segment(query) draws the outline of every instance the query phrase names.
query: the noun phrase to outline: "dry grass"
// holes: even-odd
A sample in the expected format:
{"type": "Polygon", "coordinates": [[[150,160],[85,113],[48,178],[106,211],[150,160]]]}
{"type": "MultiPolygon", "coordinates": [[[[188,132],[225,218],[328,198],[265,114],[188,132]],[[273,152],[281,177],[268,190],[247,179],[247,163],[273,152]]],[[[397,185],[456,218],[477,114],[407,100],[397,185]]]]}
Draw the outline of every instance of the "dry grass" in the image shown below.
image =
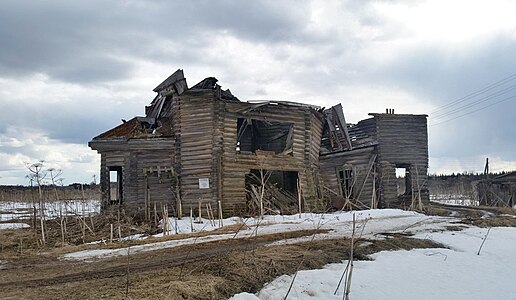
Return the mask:
{"type": "Polygon", "coordinates": [[[466,207],[460,206],[453,206],[433,204],[425,207],[425,213],[429,215],[448,216],[454,216],[460,218],[463,224],[474,225],[480,227],[516,227],[516,214],[514,209],[507,207],[506,208],[500,207],[470,206],[466,207]]]}
{"type": "MultiPolygon", "coordinates": [[[[163,250],[145,254],[130,256],[129,267],[129,286],[126,278],[127,259],[122,257],[112,261],[95,264],[60,262],[53,268],[49,261],[49,269],[37,269],[40,277],[45,278],[43,282],[33,281],[24,284],[23,279],[15,285],[3,284],[0,289],[0,298],[27,299],[57,299],[62,298],[79,299],[227,299],[233,294],[245,291],[255,293],[266,283],[283,274],[294,274],[296,270],[319,268],[329,263],[340,262],[348,258],[350,242],[348,239],[337,239],[317,240],[300,244],[264,247],[263,242],[282,238],[282,236],[268,236],[244,249],[242,242],[232,241],[224,241],[189,247],[182,247],[181,252],[192,250],[209,253],[195,260],[189,260],[183,265],[184,258],[177,257],[177,264],[167,264],[167,260],[178,254],[172,250],[163,250]],[[76,273],[88,272],[89,275],[70,280],[74,274],[53,281],[48,279],[59,274],[59,269],[73,266],[76,273]],[[97,277],[94,272],[96,268],[101,268],[107,265],[116,265],[120,269],[118,273],[103,274],[100,269],[97,277]]],[[[357,240],[354,259],[369,259],[367,255],[380,251],[419,248],[444,247],[429,240],[421,240],[403,236],[389,236],[382,240],[357,240]]],[[[255,243],[249,239],[248,243],[255,243]]]]}
{"type": "Polygon", "coordinates": [[[488,227],[516,227],[516,217],[510,216],[495,216],[491,217],[481,218],[477,218],[467,217],[462,219],[462,223],[470,225],[475,225],[475,226],[487,228],[488,227]]]}
{"type": "MultiPolygon", "coordinates": [[[[348,259],[350,243],[348,239],[326,239],[292,245],[264,246],[273,241],[327,232],[320,230],[306,230],[273,234],[250,238],[219,241],[129,255],[129,264],[126,256],[89,264],[78,262],[57,261],[57,255],[82,249],[122,247],[159,241],[153,238],[142,241],[126,241],[110,245],[82,245],[82,232],[78,221],[71,219],[69,232],[70,236],[67,245],[60,244],[60,223],[49,221],[49,243],[44,247],[37,243],[38,235],[32,229],[14,230],[3,230],[0,236],[0,259],[9,261],[9,267],[0,274],[0,299],[63,299],[225,299],[238,292],[257,292],[264,284],[283,274],[292,274],[301,269],[311,269],[348,259]],[[24,248],[20,255],[20,244],[24,248]]],[[[406,234],[386,234],[383,240],[358,239],[354,253],[354,259],[369,259],[368,255],[381,251],[420,248],[445,247],[429,240],[415,239],[406,234]]],[[[499,213],[485,219],[485,210],[428,206],[427,213],[442,215],[459,214],[463,216],[464,223],[487,227],[498,226],[516,226],[516,218],[499,213]]],[[[115,216],[99,216],[92,220],[96,231],[88,234],[86,241],[109,238],[109,224],[119,222],[115,216]]],[[[181,239],[219,233],[233,233],[242,229],[242,224],[235,224],[213,232],[206,232],[183,235],[172,235],[158,240],[160,241],[181,239]]],[[[128,220],[122,224],[123,234],[150,233],[157,229],[148,226],[135,224],[128,220]]],[[[464,226],[449,226],[447,230],[461,230],[464,226]]]]}

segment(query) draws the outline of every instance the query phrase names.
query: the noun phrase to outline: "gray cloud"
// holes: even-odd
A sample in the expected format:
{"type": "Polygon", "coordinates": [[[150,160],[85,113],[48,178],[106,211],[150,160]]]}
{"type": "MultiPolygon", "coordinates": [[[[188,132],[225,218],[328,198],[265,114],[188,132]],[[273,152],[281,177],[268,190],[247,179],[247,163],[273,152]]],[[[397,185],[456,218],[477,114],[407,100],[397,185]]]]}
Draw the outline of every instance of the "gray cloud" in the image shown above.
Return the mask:
{"type": "Polygon", "coordinates": [[[395,61],[384,65],[375,73],[371,74],[375,80],[398,85],[417,94],[428,96],[439,104],[444,104],[466,95],[512,74],[516,73],[516,56],[512,55],[516,52],[516,40],[508,36],[497,36],[474,45],[463,45],[447,48],[440,46],[422,46],[413,48],[401,53],[395,61]]]}
{"type": "Polygon", "coordinates": [[[115,2],[93,1],[70,3],[66,1],[45,1],[32,3],[28,5],[18,1],[8,1],[2,4],[0,15],[0,74],[9,75],[15,74],[22,75],[38,72],[47,74],[53,78],[71,82],[98,82],[128,78],[132,69],[131,57],[148,58],[158,61],[176,59],[184,62],[193,61],[200,58],[189,55],[197,42],[199,48],[210,42],[210,37],[219,34],[229,34],[245,40],[268,42],[272,43],[288,41],[298,38],[309,14],[307,7],[296,5],[292,2],[279,3],[271,1],[262,2],[218,1],[181,2],[177,1],[167,2],[156,1],[152,2],[115,2]],[[172,46],[164,48],[163,44],[172,46]]]}
{"type": "MultiPolygon", "coordinates": [[[[421,43],[398,48],[395,42],[407,32],[403,24],[383,17],[372,6],[379,1],[300,2],[296,1],[99,1],[37,1],[29,4],[15,0],[3,2],[0,16],[0,80],[17,78],[21,83],[37,74],[46,74],[45,84],[59,88],[58,83],[80,86],[79,92],[59,101],[52,101],[52,90],[34,97],[35,101],[7,101],[11,95],[0,90],[0,117],[5,126],[0,127],[0,132],[5,134],[7,127],[36,128],[52,139],[65,143],[84,144],[98,134],[120,123],[120,119],[140,115],[154,94],[150,91],[159,81],[144,87],[149,93],[140,100],[142,85],[132,79],[142,79],[141,71],[150,72],[147,77],[167,76],[177,68],[184,68],[190,85],[204,76],[217,76],[224,88],[228,88],[244,101],[247,95],[254,97],[280,98],[285,95],[299,98],[286,100],[305,102],[308,98],[326,104],[345,99],[341,91],[365,89],[364,94],[382,97],[380,93],[367,93],[369,87],[384,91],[401,91],[414,98],[415,105],[438,107],[516,72],[516,39],[513,33],[494,33],[488,38],[467,44],[421,43]],[[324,15],[314,21],[314,10],[326,5],[334,5],[325,12],[337,15],[334,19],[324,15]],[[87,92],[99,88],[110,90],[104,96],[87,92]],[[282,91],[279,82],[289,90],[281,95],[274,94],[282,91]],[[247,53],[231,48],[245,45],[247,53]],[[123,99],[118,99],[120,90],[128,90],[123,99]]],[[[463,118],[430,128],[431,155],[456,157],[495,153],[504,159],[515,161],[516,133],[511,118],[516,112],[515,99],[463,118]]],[[[345,103],[346,113],[352,113],[369,102],[381,103],[380,111],[390,104],[378,99],[362,99],[357,103],[345,103]]],[[[17,148],[2,147],[0,153],[17,153],[17,148]]],[[[37,155],[35,151],[27,148],[26,154],[37,155]]]]}

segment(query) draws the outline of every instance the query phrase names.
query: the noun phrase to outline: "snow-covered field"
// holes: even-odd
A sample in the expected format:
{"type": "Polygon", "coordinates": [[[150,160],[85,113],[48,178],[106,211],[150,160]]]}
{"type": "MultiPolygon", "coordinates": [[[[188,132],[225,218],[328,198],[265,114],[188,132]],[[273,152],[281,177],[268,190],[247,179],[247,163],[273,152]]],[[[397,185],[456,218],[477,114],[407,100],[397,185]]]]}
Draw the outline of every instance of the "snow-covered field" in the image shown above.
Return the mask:
{"type": "Polygon", "coordinates": [[[0,223],[0,230],[5,229],[16,229],[29,228],[30,226],[24,223],[0,223]]]}
{"type": "MultiPolygon", "coordinates": [[[[415,238],[429,239],[447,246],[448,248],[384,251],[371,255],[372,261],[355,261],[350,294],[350,299],[516,299],[516,228],[491,228],[479,256],[477,253],[489,229],[459,224],[466,228],[461,231],[449,231],[446,226],[457,226],[458,218],[430,216],[401,210],[386,209],[354,212],[357,220],[356,234],[369,239],[384,239],[383,233],[413,233],[415,238]]],[[[329,214],[307,214],[287,216],[267,216],[262,219],[258,218],[247,219],[231,218],[224,220],[224,225],[244,223],[243,229],[236,234],[213,234],[209,236],[159,242],[130,247],[131,253],[174,247],[187,244],[196,244],[219,240],[306,229],[330,229],[328,233],[316,235],[316,239],[347,237],[351,235],[353,212],[337,212],[329,214]]],[[[319,270],[299,271],[287,299],[343,299],[343,285],[334,293],[347,262],[337,264],[330,264],[319,270]]],[[[256,295],[243,293],[234,296],[232,300],[283,299],[293,280],[293,274],[286,274],[267,284],[256,295]]],[[[66,254],[60,259],[90,261],[127,254],[128,248],[115,249],[89,250],[66,254]]],[[[196,231],[212,230],[218,228],[218,223],[214,226],[207,219],[201,224],[191,223],[189,217],[181,220],[170,220],[171,231],[181,233],[190,232],[192,224],[196,231]]],[[[311,240],[312,236],[275,242],[270,244],[284,244],[311,240]]]]}
{"type": "MultiPolygon", "coordinates": [[[[213,234],[208,236],[158,242],[141,245],[131,246],[130,252],[135,253],[175,247],[190,244],[197,244],[225,239],[244,238],[251,236],[310,229],[326,229],[331,231],[327,233],[315,235],[315,239],[323,239],[345,237],[349,237],[351,233],[353,213],[349,212],[336,212],[327,214],[319,214],[305,213],[300,215],[268,216],[261,218],[251,218],[245,219],[234,217],[223,220],[224,225],[242,224],[242,229],[237,233],[213,234]]],[[[389,233],[410,231],[415,232],[430,230],[439,230],[457,220],[450,218],[428,216],[414,212],[391,209],[377,209],[375,210],[358,211],[354,213],[356,217],[356,229],[362,236],[370,239],[381,238],[378,233],[389,233]]],[[[128,248],[120,248],[116,249],[109,249],[87,250],[65,254],[60,258],[67,260],[79,260],[90,261],[127,254],[128,248]]],[[[202,223],[192,223],[189,218],[183,218],[179,220],[171,218],[169,222],[172,234],[176,233],[176,227],[178,233],[190,233],[193,225],[194,232],[211,231],[219,228],[219,223],[211,224],[209,220],[203,219],[202,223]]],[[[312,240],[311,236],[299,238],[284,240],[270,244],[281,244],[294,243],[312,240]]]]}
{"type": "MultiPolygon", "coordinates": [[[[372,255],[372,261],[355,261],[353,270],[350,295],[350,299],[512,299],[516,299],[516,228],[492,228],[482,249],[481,254],[476,255],[488,229],[471,227],[462,231],[420,232],[416,237],[431,239],[446,245],[451,249],[422,249],[391,251],[385,251],[372,255]]],[[[346,266],[346,262],[339,264],[329,264],[324,269],[299,271],[287,299],[343,299],[343,284],[335,294],[338,282],[346,266]]],[[[265,285],[257,295],[244,293],[234,296],[232,300],[271,299],[283,299],[292,281],[293,275],[284,275],[265,285]]]]}
{"type": "MultiPolygon", "coordinates": [[[[414,233],[416,238],[427,239],[446,245],[449,249],[420,249],[392,251],[385,251],[371,255],[372,261],[355,261],[352,277],[350,299],[512,299],[516,299],[516,227],[482,228],[470,226],[461,231],[435,230],[443,225],[441,218],[429,217],[422,220],[422,224],[406,229],[414,233]],[[479,255],[477,254],[484,239],[486,239],[479,255]]],[[[347,260],[339,264],[330,264],[319,270],[300,271],[296,276],[291,290],[286,299],[343,299],[343,285],[337,290],[338,283],[347,264],[347,260]]],[[[293,279],[293,275],[284,275],[265,285],[261,291],[255,295],[244,293],[233,296],[232,300],[284,299],[293,279]]],[[[401,223],[398,230],[406,225],[404,216],[397,219],[401,223]]],[[[391,218],[388,223],[396,223],[395,219],[391,218]]],[[[366,224],[366,231],[371,233],[366,224]]]]}
{"type": "Polygon", "coordinates": [[[462,195],[430,195],[430,201],[432,202],[449,205],[464,206],[478,206],[480,201],[476,200],[472,200],[470,197],[462,195]]]}
{"type": "MultiPolygon", "coordinates": [[[[95,214],[100,212],[100,201],[96,200],[68,200],[66,201],[59,201],[45,202],[44,207],[45,215],[47,219],[55,218],[61,215],[87,216],[90,214],[95,214]]],[[[12,220],[29,219],[34,209],[31,202],[5,201],[0,201],[0,221],[12,220]]],[[[34,203],[35,208],[39,215],[39,203],[34,203]]]]}
{"type": "MultiPolygon", "coordinates": [[[[323,229],[329,232],[303,237],[272,242],[268,245],[288,244],[317,239],[337,239],[351,236],[354,214],[356,218],[356,234],[367,239],[384,239],[386,234],[399,233],[411,234],[415,238],[432,240],[447,247],[442,248],[384,251],[370,255],[371,261],[355,261],[352,275],[350,299],[516,299],[516,227],[505,227],[481,228],[460,223],[460,219],[453,217],[430,216],[414,212],[392,209],[355,211],[321,214],[308,213],[286,216],[266,216],[262,218],[228,218],[223,220],[223,225],[242,225],[238,233],[220,233],[215,231],[209,235],[134,245],[129,248],[85,250],[61,255],[61,260],[95,261],[135,253],[228,239],[239,239],[253,236],[310,229],[323,229]],[[476,254],[484,241],[480,254],[476,254]]],[[[343,299],[343,284],[337,289],[338,283],[346,267],[347,261],[327,265],[321,269],[300,271],[296,274],[285,274],[268,283],[256,294],[241,293],[233,296],[232,300],[283,299],[292,284],[287,299],[343,299]]],[[[216,230],[222,226],[218,221],[181,219],[169,218],[169,235],[216,230]]],[[[126,239],[144,239],[148,237],[137,235],[126,239]]]]}

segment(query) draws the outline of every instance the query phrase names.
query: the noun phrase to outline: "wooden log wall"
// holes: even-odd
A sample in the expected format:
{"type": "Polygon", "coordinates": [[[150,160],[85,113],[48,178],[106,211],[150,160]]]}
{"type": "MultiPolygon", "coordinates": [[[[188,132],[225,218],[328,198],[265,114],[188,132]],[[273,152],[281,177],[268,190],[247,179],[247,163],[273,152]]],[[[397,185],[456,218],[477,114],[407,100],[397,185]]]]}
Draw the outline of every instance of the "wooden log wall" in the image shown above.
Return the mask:
{"type": "Polygon", "coordinates": [[[340,184],[338,172],[344,168],[344,166],[353,167],[355,181],[353,191],[354,201],[362,202],[365,206],[370,206],[371,200],[373,193],[373,176],[370,163],[375,161],[371,161],[376,156],[376,147],[373,146],[348,151],[344,151],[323,155],[320,157],[321,173],[325,186],[332,191],[331,194],[336,193],[343,197],[343,192],[340,184]]]}
{"type": "MultiPolygon", "coordinates": [[[[93,145],[101,154],[101,175],[100,182],[103,207],[107,207],[110,199],[110,168],[117,167],[122,167],[122,184],[123,188],[122,201],[122,206],[132,214],[136,214],[145,209],[146,189],[147,185],[145,179],[144,168],[156,168],[159,166],[165,169],[172,169],[174,154],[174,140],[165,138],[137,139],[125,140],[121,139],[105,140],[93,145]]],[[[170,183],[170,177],[164,172],[163,177],[159,179],[156,172],[154,180],[152,175],[150,182],[151,198],[157,201],[165,201],[170,202],[171,198],[170,184],[163,182],[168,180],[170,183]]]]}
{"type": "MultiPolygon", "coordinates": [[[[241,102],[224,103],[219,101],[225,108],[223,119],[223,147],[221,183],[222,187],[223,210],[225,214],[238,214],[243,212],[246,207],[245,176],[252,169],[259,169],[281,171],[294,171],[298,173],[302,191],[308,191],[305,171],[309,166],[308,159],[311,148],[310,137],[306,132],[307,118],[306,112],[309,108],[289,106],[263,106],[256,110],[252,110],[244,115],[241,111],[252,104],[241,102]],[[254,153],[246,152],[237,153],[236,149],[237,133],[237,118],[247,118],[293,124],[293,138],[292,155],[284,154],[276,154],[258,151],[254,153]]],[[[310,124],[310,117],[307,123],[310,124]]]]}
{"type": "Polygon", "coordinates": [[[310,154],[306,156],[311,166],[319,167],[319,157],[321,145],[321,140],[323,128],[323,119],[317,114],[308,111],[305,113],[305,117],[307,120],[305,124],[305,135],[309,137],[309,141],[307,141],[309,145],[308,149],[310,154]]]}
{"type": "MultiPolygon", "coordinates": [[[[378,159],[384,167],[380,168],[381,177],[385,179],[396,176],[391,172],[394,172],[396,167],[404,167],[409,169],[413,187],[416,191],[418,181],[421,192],[423,203],[429,203],[429,197],[427,184],[428,152],[427,115],[381,114],[372,114],[376,121],[376,134],[378,142],[378,159]]],[[[384,180],[381,189],[381,201],[386,208],[397,203],[397,187],[396,180],[384,180]]]]}
{"type": "Polygon", "coordinates": [[[179,138],[180,150],[177,156],[179,164],[180,181],[182,198],[183,214],[187,213],[189,209],[197,207],[199,201],[211,203],[212,207],[216,207],[218,179],[216,175],[216,167],[217,148],[213,142],[218,138],[214,135],[221,135],[214,129],[217,122],[215,111],[216,104],[214,92],[210,90],[206,90],[206,92],[199,94],[199,92],[193,95],[186,92],[178,98],[177,102],[178,106],[179,123],[176,122],[176,134],[179,138]],[[199,179],[209,179],[209,188],[201,189],[199,185],[199,179]]]}

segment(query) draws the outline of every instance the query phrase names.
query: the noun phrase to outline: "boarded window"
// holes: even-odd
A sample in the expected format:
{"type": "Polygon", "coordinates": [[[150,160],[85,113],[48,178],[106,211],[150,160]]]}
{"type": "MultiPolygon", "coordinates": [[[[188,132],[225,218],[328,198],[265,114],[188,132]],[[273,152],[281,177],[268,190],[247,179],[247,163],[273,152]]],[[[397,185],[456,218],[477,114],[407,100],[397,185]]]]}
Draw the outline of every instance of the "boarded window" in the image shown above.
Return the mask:
{"type": "Polygon", "coordinates": [[[282,153],[292,155],[293,123],[286,123],[253,119],[238,118],[237,125],[237,131],[236,152],[256,152],[257,150],[274,152],[276,154],[282,153]]]}

